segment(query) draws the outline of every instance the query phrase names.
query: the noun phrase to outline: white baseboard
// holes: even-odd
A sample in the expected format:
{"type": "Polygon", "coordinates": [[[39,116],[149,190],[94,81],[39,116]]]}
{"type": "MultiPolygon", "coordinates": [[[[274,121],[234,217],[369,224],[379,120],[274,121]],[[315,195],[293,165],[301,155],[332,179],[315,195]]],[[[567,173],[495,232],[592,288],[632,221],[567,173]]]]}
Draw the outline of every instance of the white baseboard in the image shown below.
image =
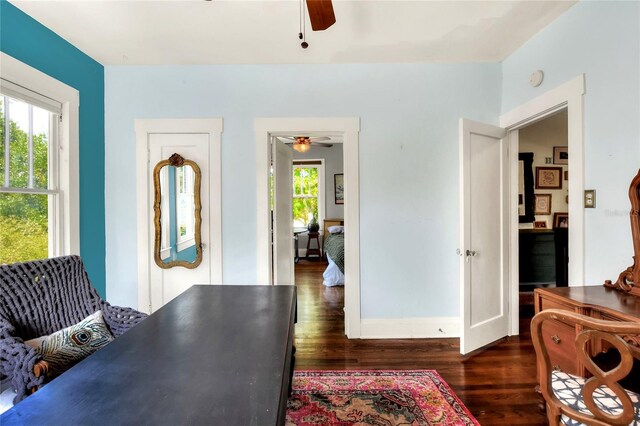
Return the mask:
{"type": "Polygon", "coordinates": [[[380,339],[417,338],[454,338],[460,336],[459,327],[459,317],[437,317],[435,318],[404,318],[382,319],[361,319],[361,334],[360,338],[368,339],[372,339],[376,338],[380,339]]]}

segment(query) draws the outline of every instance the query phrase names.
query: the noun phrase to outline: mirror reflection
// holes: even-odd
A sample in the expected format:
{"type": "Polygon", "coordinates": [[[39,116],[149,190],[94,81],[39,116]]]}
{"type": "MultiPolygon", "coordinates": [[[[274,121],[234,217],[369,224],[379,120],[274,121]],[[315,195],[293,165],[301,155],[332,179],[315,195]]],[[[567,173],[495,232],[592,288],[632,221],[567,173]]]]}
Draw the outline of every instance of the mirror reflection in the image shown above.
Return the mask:
{"type": "Polygon", "coordinates": [[[155,256],[156,264],[163,268],[169,268],[175,266],[183,266],[189,268],[195,268],[200,262],[202,257],[200,239],[200,170],[194,162],[184,159],[175,153],[169,160],[164,160],[158,163],[154,171],[154,182],[156,189],[156,198],[154,207],[156,211],[155,225],[156,229],[155,256]]]}
{"type": "Polygon", "coordinates": [[[518,159],[518,201],[519,223],[532,223],[534,220],[534,209],[533,207],[534,197],[533,162],[534,154],[530,152],[520,152],[518,159]]]}

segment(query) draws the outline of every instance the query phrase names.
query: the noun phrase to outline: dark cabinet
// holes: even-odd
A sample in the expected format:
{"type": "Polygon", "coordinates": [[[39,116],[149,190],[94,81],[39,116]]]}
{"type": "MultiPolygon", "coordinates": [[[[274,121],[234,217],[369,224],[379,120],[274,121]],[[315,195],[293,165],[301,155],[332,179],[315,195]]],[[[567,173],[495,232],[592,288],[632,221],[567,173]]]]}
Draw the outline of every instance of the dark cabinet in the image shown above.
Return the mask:
{"type": "Polygon", "coordinates": [[[568,286],[568,228],[555,228],[554,231],[555,248],[556,270],[556,285],[559,287],[564,287],[568,286]]]}
{"type": "Polygon", "coordinates": [[[553,230],[541,230],[535,229],[519,230],[519,271],[520,285],[533,285],[538,286],[552,284],[559,286],[567,286],[568,249],[566,228],[557,228],[553,230]]]}
{"type": "Polygon", "coordinates": [[[527,284],[548,284],[555,283],[556,279],[554,230],[520,230],[519,235],[519,269],[520,285],[527,284]]]}

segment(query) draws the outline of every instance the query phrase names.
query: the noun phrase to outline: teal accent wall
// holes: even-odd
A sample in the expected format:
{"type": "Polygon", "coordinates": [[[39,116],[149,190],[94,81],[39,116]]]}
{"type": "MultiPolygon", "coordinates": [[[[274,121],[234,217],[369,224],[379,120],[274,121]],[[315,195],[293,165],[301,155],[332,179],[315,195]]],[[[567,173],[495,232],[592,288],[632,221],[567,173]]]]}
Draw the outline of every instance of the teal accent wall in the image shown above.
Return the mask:
{"type": "Polygon", "coordinates": [[[81,255],[93,284],[102,296],[106,298],[105,277],[105,213],[104,190],[105,157],[104,86],[104,67],[56,34],[5,0],[0,0],[0,50],[5,53],[74,88],[80,92],[79,131],[80,202],[80,235],[81,255]]]}

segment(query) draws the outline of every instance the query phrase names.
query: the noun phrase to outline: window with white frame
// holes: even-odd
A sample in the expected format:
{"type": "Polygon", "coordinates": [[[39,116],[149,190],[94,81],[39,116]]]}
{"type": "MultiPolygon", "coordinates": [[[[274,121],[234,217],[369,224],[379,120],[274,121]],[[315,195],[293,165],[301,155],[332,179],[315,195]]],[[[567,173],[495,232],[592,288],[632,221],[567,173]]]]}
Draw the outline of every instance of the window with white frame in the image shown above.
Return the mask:
{"type": "Polygon", "coordinates": [[[58,144],[62,106],[59,102],[3,80],[0,86],[0,178],[2,182],[0,186],[0,263],[12,263],[60,255],[60,236],[63,214],[59,181],[58,144]]]}
{"type": "Polygon", "coordinates": [[[80,253],[79,186],[79,94],[77,90],[22,62],[1,51],[2,75],[0,79],[0,99],[2,103],[0,133],[0,244],[0,263],[8,263],[14,260],[23,260],[80,253]],[[23,218],[31,221],[15,222],[22,217],[18,213],[20,208],[26,209],[23,218]],[[29,241],[32,236],[38,241],[29,241]],[[23,232],[16,232],[21,226],[23,232]],[[46,221],[44,214],[46,204],[46,221]]]}
{"type": "Polygon", "coordinates": [[[322,160],[294,160],[293,165],[293,213],[294,227],[307,227],[314,217],[320,225],[324,219],[324,164],[322,160]]]}

